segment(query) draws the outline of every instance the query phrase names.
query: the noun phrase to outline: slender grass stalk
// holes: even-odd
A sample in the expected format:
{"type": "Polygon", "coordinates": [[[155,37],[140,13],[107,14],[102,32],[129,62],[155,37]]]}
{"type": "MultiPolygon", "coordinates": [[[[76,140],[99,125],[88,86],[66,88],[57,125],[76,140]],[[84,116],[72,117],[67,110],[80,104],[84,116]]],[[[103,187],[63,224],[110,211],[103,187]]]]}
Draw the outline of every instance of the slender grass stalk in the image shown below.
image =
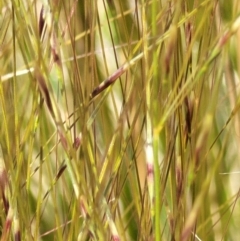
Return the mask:
{"type": "Polygon", "coordinates": [[[239,167],[239,61],[238,46],[240,21],[238,16],[239,6],[238,1],[155,1],[128,1],[124,0],[84,1],[73,0],[67,1],[13,1],[0,3],[0,119],[0,234],[1,240],[165,240],[238,240],[238,229],[239,167]]]}

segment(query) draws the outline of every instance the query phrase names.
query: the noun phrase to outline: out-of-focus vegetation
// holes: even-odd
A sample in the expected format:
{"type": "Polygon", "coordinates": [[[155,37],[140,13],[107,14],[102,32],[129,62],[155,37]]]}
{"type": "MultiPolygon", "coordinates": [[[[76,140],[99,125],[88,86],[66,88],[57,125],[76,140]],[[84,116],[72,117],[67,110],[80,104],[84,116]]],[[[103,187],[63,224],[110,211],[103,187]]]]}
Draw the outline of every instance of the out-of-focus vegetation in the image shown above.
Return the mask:
{"type": "Polygon", "coordinates": [[[238,202],[240,171],[240,111],[239,86],[240,56],[240,20],[238,16],[240,4],[237,0],[224,1],[210,0],[197,1],[133,0],[64,1],[60,0],[48,1],[13,1],[2,0],[0,4],[0,183],[0,232],[1,240],[153,240],[239,240],[240,211],[238,202]]]}

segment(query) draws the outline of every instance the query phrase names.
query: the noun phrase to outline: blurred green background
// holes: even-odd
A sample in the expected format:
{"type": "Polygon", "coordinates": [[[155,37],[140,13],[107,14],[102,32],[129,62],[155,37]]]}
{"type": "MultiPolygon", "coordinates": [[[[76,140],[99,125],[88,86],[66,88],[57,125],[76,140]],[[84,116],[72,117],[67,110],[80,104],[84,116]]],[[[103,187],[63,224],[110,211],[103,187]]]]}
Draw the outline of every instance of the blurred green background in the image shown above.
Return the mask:
{"type": "Polygon", "coordinates": [[[240,36],[239,0],[170,1],[160,0],[143,1],[132,0],[64,1],[60,0],[48,1],[13,1],[2,0],[0,4],[0,183],[0,240],[176,240],[238,240],[240,215],[238,199],[240,178],[239,151],[240,138],[239,91],[240,51],[238,44],[240,36]]]}

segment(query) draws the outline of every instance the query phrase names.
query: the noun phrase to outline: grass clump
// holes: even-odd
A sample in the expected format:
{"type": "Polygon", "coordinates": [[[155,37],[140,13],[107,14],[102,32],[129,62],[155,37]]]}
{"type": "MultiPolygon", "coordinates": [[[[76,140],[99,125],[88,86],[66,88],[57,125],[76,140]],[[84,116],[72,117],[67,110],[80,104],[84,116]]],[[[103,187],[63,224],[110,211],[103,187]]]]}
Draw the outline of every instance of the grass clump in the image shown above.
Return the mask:
{"type": "Polygon", "coordinates": [[[0,3],[0,67],[0,178],[1,200],[0,226],[1,240],[224,240],[236,240],[238,231],[239,159],[239,64],[238,43],[240,22],[237,11],[240,7],[237,1],[224,2],[206,0],[202,1],[68,1],[11,1],[0,3]]]}

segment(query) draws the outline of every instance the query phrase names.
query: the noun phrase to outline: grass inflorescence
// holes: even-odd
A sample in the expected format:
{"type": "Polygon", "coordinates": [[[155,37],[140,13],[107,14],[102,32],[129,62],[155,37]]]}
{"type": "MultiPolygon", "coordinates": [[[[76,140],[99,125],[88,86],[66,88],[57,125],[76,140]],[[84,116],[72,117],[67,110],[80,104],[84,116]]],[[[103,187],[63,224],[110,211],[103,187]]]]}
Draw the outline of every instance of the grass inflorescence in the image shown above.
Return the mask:
{"type": "Polygon", "coordinates": [[[0,3],[0,154],[0,240],[197,240],[238,240],[239,207],[238,202],[240,169],[239,160],[240,102],[238,89],[240,58],[238,45],[240,32],[239,3],[233,0],[229,1],[206,0],[202,1],[123,1],[117,0],[87,1],[29,1],[4,1],[0,3]]]}

